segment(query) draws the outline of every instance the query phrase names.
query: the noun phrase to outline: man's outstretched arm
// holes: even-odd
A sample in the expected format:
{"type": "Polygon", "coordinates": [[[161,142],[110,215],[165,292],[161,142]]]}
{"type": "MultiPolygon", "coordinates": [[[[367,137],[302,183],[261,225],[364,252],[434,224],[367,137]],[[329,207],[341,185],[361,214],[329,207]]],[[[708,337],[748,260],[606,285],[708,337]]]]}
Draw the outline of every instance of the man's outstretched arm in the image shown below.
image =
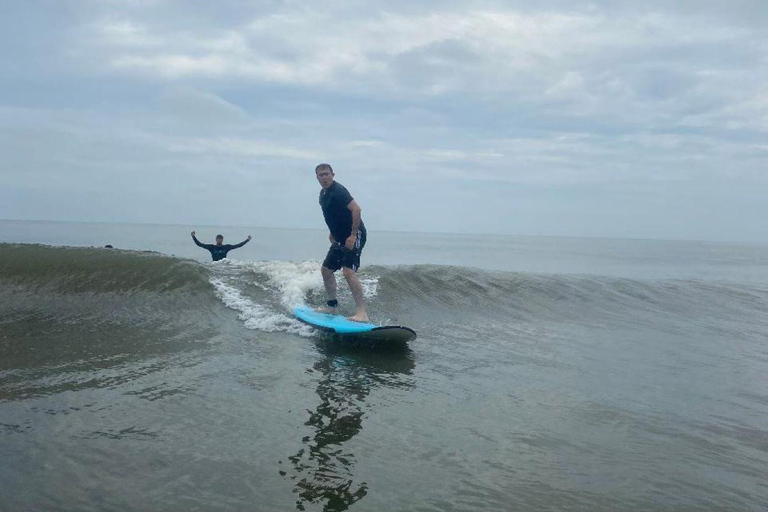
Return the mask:
{"type": "Polygon", "coordinates": [[[197,232],[193,231],[191,233],[192,238],[194,242],[197,246],[202,248],[206,249],[210,248],[206,245],[208,244],[203,244],[196,238],[195,233],[197,232]]]}
{"type": "Polygon", "coordinates": [[[239,248],[243,246],[252,239],[251,235],[248,235],[247,239],[242,242],[238,244],[233,245],[232,248],[233,249],[239,248]]]}

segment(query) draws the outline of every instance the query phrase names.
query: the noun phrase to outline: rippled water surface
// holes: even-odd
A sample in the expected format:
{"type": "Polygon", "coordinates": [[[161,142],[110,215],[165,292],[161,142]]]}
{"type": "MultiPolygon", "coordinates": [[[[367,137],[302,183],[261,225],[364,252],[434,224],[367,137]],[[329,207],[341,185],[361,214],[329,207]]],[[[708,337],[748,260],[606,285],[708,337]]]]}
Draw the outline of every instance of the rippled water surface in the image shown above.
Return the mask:
{"type": "Polygon", "coordinates": [[[0,304],[0,510],[260,510],[405,510],[764,511],[768,500],[764,477],[768,466],[768,248],[689,242],[508,238],[449,235],[378,234],[364,256],[361,276],[374,320],[409,325],[420,335],[407,349],[373,350],[324,336],[292,319],[290,306],[323,300],[318,265],[323,251],[322,232],[296,231],[283,245],[273,230],[249,230],[255,240],[229,261],[212,264],[191,244],[185,227],[54,224],[0,222],[0,304]],[[102,245],[102,241],[127,250],[30,245],[102,245]]]}

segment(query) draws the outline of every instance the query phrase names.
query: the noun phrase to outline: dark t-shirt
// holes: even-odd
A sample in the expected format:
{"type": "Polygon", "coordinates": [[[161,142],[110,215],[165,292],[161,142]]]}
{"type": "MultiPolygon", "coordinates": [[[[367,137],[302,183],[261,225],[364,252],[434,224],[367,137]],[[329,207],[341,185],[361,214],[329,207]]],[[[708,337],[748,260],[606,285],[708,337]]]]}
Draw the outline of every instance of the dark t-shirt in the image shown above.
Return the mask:
{"type": "Polygon", "coordinates": [[[231,250],[242,247],[244,245],[249,241],[247,240],[236,245],[228,244],[217,245],[213,244],[203,244],[199,242],[197,238],[193,236],[193,240],[195,244],[202,248],[207,249],[211,254],[213,261],[218,261],[227,257],[227,253],[231,250]]]}
{"type": "MultiPolygon", "coordinates": [[[[329,230],[336,242],[343,244],[350,235],[352,226],[352,212],[348,209],[348,205],[353,199],[347,189],[335,180],[328,189],[321,189],[319,197],[319,203],[322,209],[324,218],[329,230]]],[[[359,226],[359,231],[365,231],[365,227],[361,219],[359,226]]]]}

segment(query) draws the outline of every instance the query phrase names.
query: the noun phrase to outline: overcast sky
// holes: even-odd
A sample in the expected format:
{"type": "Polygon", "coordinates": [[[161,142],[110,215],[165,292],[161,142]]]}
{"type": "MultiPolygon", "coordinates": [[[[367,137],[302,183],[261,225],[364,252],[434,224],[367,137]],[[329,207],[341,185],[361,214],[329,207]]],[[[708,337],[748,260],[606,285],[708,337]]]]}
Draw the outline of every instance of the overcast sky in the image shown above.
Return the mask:
{"type": "Polygon", "coordinates": [[[323,228],[313,166],[327,161],[361,205],[368,230],[467,232],[552,235],[768,241],[768,2],[762,0],[592,1],[330,1],[326,2],[219,0],[4,0],[0,5],[0,218],[323,228]]]}

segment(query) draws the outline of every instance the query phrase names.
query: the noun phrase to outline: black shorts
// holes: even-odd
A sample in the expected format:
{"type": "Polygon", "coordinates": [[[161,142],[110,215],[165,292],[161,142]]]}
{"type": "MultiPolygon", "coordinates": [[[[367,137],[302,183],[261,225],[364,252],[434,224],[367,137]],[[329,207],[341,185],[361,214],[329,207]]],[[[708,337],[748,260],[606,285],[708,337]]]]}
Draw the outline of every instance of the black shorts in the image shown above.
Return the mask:
{"type": "Polygon", "coordinates": [[[329,250],[323,263],[323,266],[333,271],[338,270],[343,267],[349,268],[355,272],[359,269],[361,252],[365,245],[367,236],[365,231],[358,231],[358,236],[355,245],[352,250],[348,250],[343,243],[334,242],[329,250]]]}

